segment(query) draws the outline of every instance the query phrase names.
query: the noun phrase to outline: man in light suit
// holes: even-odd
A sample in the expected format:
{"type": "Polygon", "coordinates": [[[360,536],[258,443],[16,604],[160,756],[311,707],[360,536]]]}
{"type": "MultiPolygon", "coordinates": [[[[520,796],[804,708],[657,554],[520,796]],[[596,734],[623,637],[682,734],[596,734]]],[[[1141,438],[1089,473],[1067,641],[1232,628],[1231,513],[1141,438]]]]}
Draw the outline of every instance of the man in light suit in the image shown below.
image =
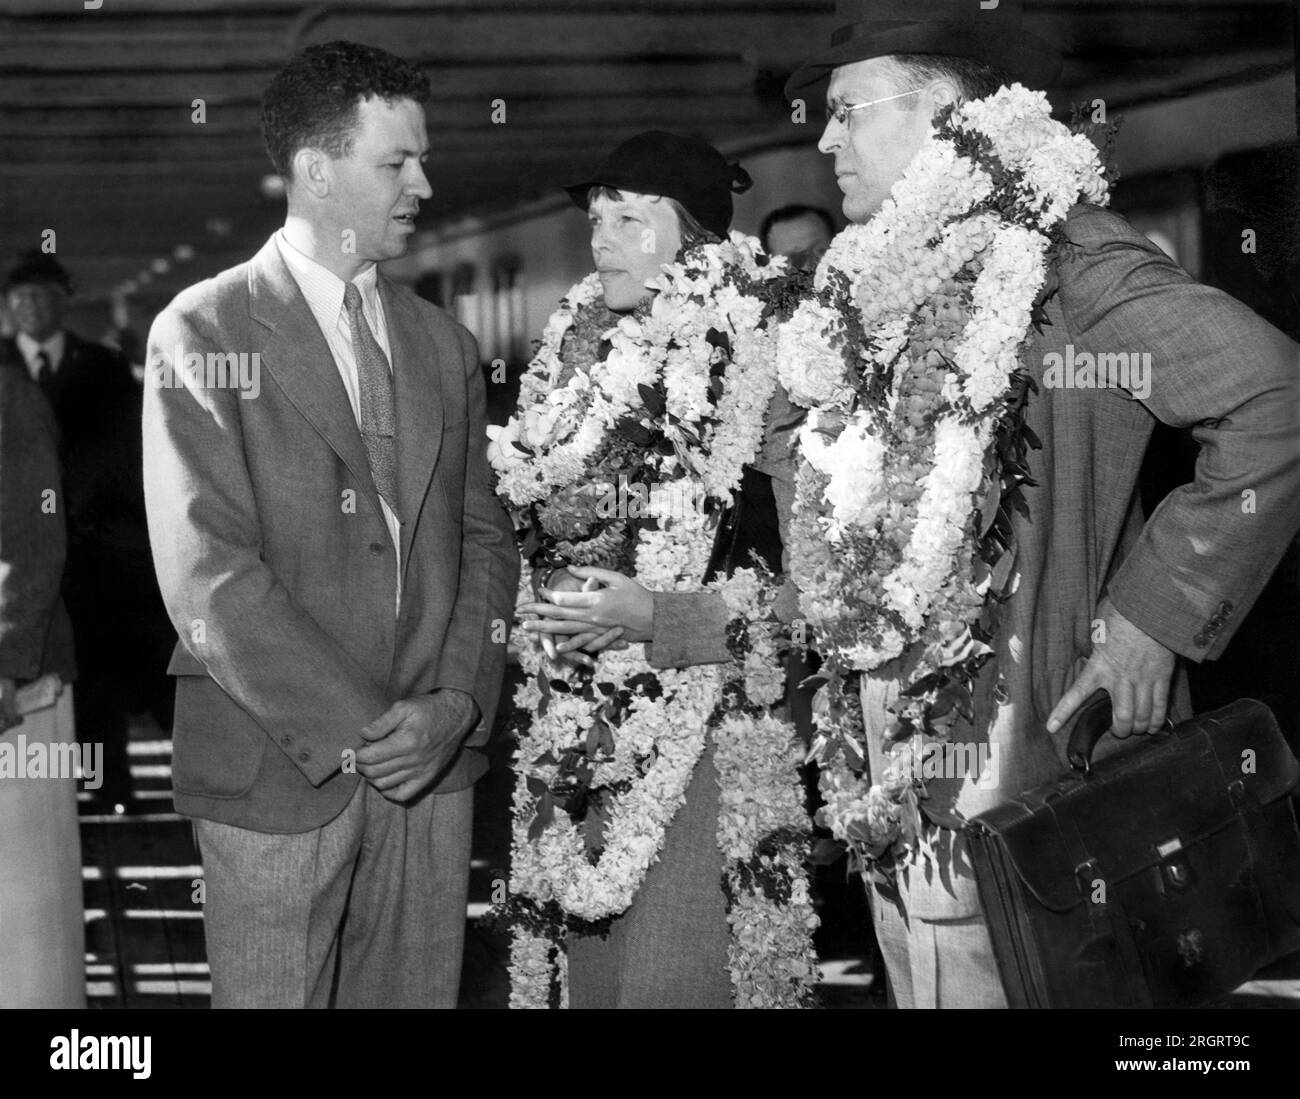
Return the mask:
{"type": "MultiPolygon", "coordinates": [[[[1063,230],[1072,246],[1051,272],[1040,302],[1049,322],[1025,345],[1020,362],[1040,386],[1027,405],[1027,425],[1043,443],[1027,458],[1035,484],[1023,490],[1029,516],[1013,516],[1020,584],[1003,611],[993,659],[976,680],[974,721],[959,723],[951,739],[988,745],[984,759],[997,759],[995,782],[973,774],[927,781],[929,814],[969,818],[1005,798],[1063,773],[1069,719],[1096,688],[1110,693],[1117,737],[1146,732],[1190,713],[1176,660],[1212,660],[1222,652],[1300,525],[1300,348],[1241,304],[1196,282],[1120,217],[1082,204],[1071,211],[1063,230]],[[1135,482],[1155,420],[1192,429],[1201,449],[1194,482],[1171,492],[1144,526],[1135,482]],[[1149,393],[1044,385],[1047,364],[1072,352],[1151,353],[1149,393]]],[[[1049,45],[1022,30],[1016,0],[988,6],[944,0],[841,0],[833,48],[801,68],[785,87],[789,97],[823,95],[832,111],[818,148],[834,160],[846,218],[869,222],[929,135],[935,112],[947,103],[989,95],[1013,79],[1034,88],[1053,81],[1061,60],[1049,45]]],[[[932,825],[916,863],[899,874],[897,889],[872,888],[876,929],[899,1006],[990,1007],[1006,1003],[960,831],[932,825]]],[[[896,662],[864,678],[862,696],[871,770],[880,775],[883,740],[906,669],[896,662]]]]}
{"type": "Polygon", "coordinates": [[[429,84],[420,72],[384,51],[340,41],[304,51],[276,76],[263,99],[263,129],[272,162],[287,182],[288,220],[252,260],[185,291],[159,316],[151,332],[144,429],[149,524],[161,589],[181,639],[170,668],[178,677],[173,785],[178,810],[195,819],[206,880],[205,921],[215,1006],[455,1006],[466,912],[472,799],[500,690],[518,569],[511,528],[491,489],[485,454],[485,391],[473,337],[443,313],[379,274],[375,263],[404,253],[419,203],[431,194],[422,166],[428,150],[423,110],[429,84]]]}

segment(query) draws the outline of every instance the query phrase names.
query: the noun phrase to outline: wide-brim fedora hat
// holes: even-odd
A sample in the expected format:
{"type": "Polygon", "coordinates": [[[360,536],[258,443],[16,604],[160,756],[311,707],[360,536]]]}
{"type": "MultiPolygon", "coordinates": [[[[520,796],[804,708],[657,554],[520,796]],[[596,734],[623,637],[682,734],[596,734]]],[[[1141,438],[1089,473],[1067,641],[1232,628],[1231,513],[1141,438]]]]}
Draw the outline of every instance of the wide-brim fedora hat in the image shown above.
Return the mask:
{"type": "Polygon", "coordinates": [[[982,0],[995,6],[984,7],[980,0],[837,0],[836,11],[839,28],[833,32],[831,48],[803,64],[787,81],[784,93],[791,99],[829,77],[837,66],[889,55],[925,54],[958,57],[986,64],[1003,71],[1014,80],[1039,90],[1051,84],[1061,72],[1062,55],[1051,43],[1023,29],[1021,0],[982,0]]]}

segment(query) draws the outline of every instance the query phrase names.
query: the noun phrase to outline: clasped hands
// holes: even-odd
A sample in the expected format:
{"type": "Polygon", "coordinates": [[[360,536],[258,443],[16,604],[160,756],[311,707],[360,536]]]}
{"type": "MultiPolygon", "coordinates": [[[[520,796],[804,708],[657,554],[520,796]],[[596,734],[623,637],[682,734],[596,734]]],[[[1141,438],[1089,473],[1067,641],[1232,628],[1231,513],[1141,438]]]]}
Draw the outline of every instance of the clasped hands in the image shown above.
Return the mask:
{"type": "Polygon", "coordinates": [[[594,667],[593,654],[610,647],[625,648],[630,643],[647,642],[653,639],[653,594],[638,582],[618,572],[592,566],[569,566],[553,574],[548,587],[536,589],[540,599],[518,606],[518,613],[536,615],[536,619],[523,622],[522,629],[539,635],[546,656],[555,662],[588,667],[594,667]]]}
{"type": "Polygon", "coordinates": [[[363,729],[360,734],[367,743],[356,753],[357,771],[388,800],[399,803],[408,802],[432,783],[451,761],[480,717],[478,705],[469,693],[445,687],[430,694],[401,699],[363,729]]]}

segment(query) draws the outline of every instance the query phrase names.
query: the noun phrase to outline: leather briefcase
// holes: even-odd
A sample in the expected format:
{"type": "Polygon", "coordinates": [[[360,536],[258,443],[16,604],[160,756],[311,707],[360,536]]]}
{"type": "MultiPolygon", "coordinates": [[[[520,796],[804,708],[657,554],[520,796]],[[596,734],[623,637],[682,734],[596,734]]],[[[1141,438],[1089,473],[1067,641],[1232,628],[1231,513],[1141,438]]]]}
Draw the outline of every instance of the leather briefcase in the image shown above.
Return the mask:
{"type": "Polygon", "coordinates": [[[1245,699],[1147,738],[1132,750],[1091,764],[1092,749],[1111,724],[1110,699],[1099,690],[1087,701],[1068,739],[1071,772],[979,815],[965,826],[972,861],[1009,1007],[1193,1007],[1222,998],[1275,959],[1300,949],[1300,839],[1291,795],[1300,779],[1300,766],[1283,739],[1272,712],[1260,702],[1245,699]]]}

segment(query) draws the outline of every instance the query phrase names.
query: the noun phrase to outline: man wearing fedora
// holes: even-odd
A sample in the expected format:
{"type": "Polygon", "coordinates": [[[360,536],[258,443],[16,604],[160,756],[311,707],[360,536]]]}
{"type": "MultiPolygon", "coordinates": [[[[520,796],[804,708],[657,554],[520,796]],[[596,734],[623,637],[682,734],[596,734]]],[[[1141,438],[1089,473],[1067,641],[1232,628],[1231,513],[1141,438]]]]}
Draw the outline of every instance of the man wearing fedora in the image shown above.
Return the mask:
{"type": "MultiPolygon", "coordinates": [[[[1050,322],[1031,332],[1020,362],[1040,387],[1028,400],[1027,425],[1043,443],[1027,457],[1034,483],[1023,490],[1029,515],[1013,517],[1020,581],[1003,612],[993,659],[977,677],[973,720],[955,725],[952,740],[984,743],[999,756],[999,780],[987,790],[970,777],[929,781],[931,803],[969,819],[999,801],[1065,771],[1064,740],[1071,716],[1096,688],[1111,696],[1117,737],[1151,730],[1191,712],[1178,662],[1218,658],[1300,526],[1300,348],[1240,303],[1199,284],[1121,218],[1096,206],[1077,205],[1064,225],[1071,261],[1051,267],[1040,304],[1050,322]],[[1062,389],[1043,386],[1044,357],[1071,345],[1077,350],[1151,352],[1150,394],[1138,401],[1115,389],[1062,389]],[[1135,487],[1140,463],[1156,420],[1192,429],[1201,449],[1194,481],[1171,492],[1144,524],[1135,487]],[[1252,512],[1242,508],[1245,489],[1259,502],[1252,512]]],[[[833,159],[846,217],[859,225],[872,219],[931,133],[935,112],[949,103],[985,97],[1012,81],[1040,90],[1055,80],[1061,60],[1052,46],[1022,29],[1016,0],[840,0],[832,48],[797,70],[785,88],[791,98],[825,94],[829,117],[818,148],[833,159]]],[[[876,928],[899,1007],[1000,1007],[1006,1005],[961,832],[931,824],[917,855],[892,886],[870,886],[876,928]]],[[[882,741],[901,676],[896,662],[863,677],[862,698],[871,767],[879,774],[882,741]]]]}
{"type": "Polygon", "coordinates": [[[72,288],[71,278],[54,256],[33,250],[9,271],[4,284],[5,301],[17,329],[14,339],[0,340],[0,363],[24,371],[46,397],[56,425],[65,499],[68,561],[62,590],[73,625],[77,661],[76,726],[80,739],[104,744],[104,783],[92,796],[108,812],[131,809],[127,751],[128,713],[142,708],[166,661],[162,648],[174,641],[158,595],[150,559],[141,480],[140,416],[141,392],[127,362],[112,349],[80,338],[63,323],[72,288]]]}

